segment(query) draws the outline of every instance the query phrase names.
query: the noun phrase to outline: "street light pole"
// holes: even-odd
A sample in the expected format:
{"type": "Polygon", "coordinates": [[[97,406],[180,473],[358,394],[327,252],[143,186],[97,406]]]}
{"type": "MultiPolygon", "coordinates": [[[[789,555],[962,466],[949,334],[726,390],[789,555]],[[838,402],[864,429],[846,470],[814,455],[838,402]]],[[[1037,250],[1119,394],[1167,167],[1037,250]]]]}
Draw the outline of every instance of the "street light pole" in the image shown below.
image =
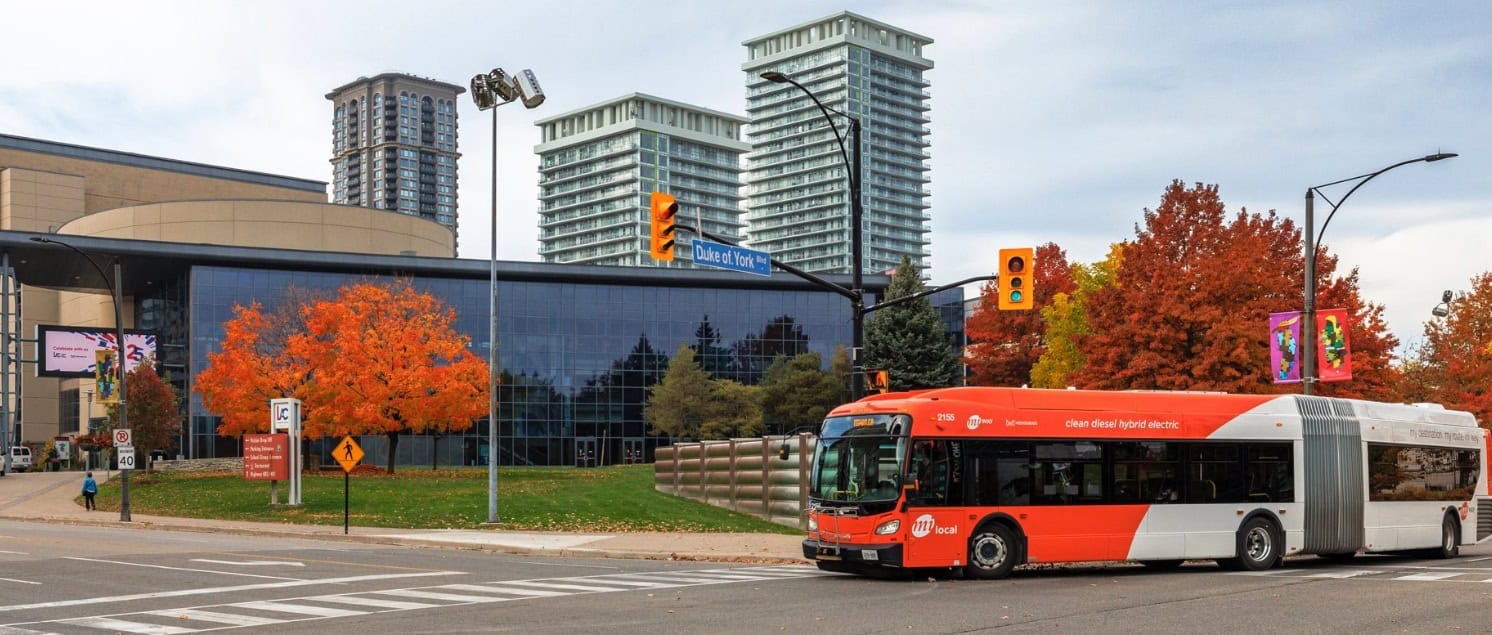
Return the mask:
{"type": "Polygon", "coordinates": [[[776,83],[786,83],[794,86],[810,98],[824,116],[841,150],[841,156],[849,173],[849,191],[851,199],[851,257],[852,295],[851,299],[852,317],[852,371],[851,394],[852,400],[858,400],[862,394],[863,382],[864,317],[865,311],[863,284],[863,245],[862,241],[863,201],[861,193],[863,175],[862,162],[861,121],[859,117],[828,108],[806,87],[782,73],[773,70],[759,74],[761,78],[776,83]],[[831,110],[849,121],[853,160],[846,151],[845,143],[831,114],[831,110]]]}
{"type": "Polygon", "coordinates": [[[1398,167],[1419,162],[1434,162],[1459,156],[1455,153],[1438,153],[1399,162],[1374,172],[1307,188],[1305,198],[1304,257],[1305,261],[1304,290],[1304,310],[1302,316],[1302,377],[1303,395],[1313,395],[1313,385],[1316,381],[1316,273],[1317,249],[1325,230],[1340,207],[1357,189],[1379,175],[1398,167]],[[1318,192],[1331,209],[1318,235],[1314,230],[1314,200],[1318,192]],[[1319,189],[1353,181],[1357,182],[1340,200],[1333,202],[1319,189]]]}
{"type": "Polygon", "coordinates": [[[489,450],[488,465],[488,524],[500,523],[497,494],[498,478],[497,470],[498,460],[498,406],[497,389],[498,385],[497,270],[497,179],[498,175],[497,156],[497,106],[518,99],[530,110],[545,102],[545,96],[532,72],[527,69],[512,77],[498,67],[487,73],[475,75],[470,82],[472,97],[479,110],[492,110],[491,226],[489,297],[489,400],[488,423],[489,450]]]}
{"type": "MultiPolygon", "coordinates": [[[[119,429],[128,429],[127,412],[127,350],[124,331],[122,305],[122,275],[121,264],[118,257],[114,258],[113,268],[114,274],[112,281],[91,257],[70,244],[58,240],[35,236],[30,239],[35,242],[59,245],[75,252],[91,265],[110,288],[115,314],[115,322],[117,357],[116,370],[119,374],[118,387],[119,429]]],[[[129,471],[121,469],[121,495],[120,522],[131,522],[129,471]]]]}

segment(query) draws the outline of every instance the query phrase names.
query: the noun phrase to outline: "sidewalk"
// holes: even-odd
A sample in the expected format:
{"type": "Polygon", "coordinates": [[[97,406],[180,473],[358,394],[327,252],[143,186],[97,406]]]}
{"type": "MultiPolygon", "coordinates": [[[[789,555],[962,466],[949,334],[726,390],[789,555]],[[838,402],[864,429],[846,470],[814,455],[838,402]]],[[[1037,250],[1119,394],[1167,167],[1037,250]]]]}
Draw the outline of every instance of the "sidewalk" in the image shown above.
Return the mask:
{"type": "MultiPolygon", "coordinates": [[[[369,543],[471,549],[511,553],[587,557],[607,557],[765,563],[806,563],[801,554],[801,536],[789,535],[742,533],[649,533],[593,534],[491,530],[407,530],[353,526],[345,536],[340,526],[308,525],[166,517],[131,513],[132,523],[119,522],[117,512],[89,512],[76,502],[83,478],[83,472],[32,472],[0,476],[0,519],[101,526],[340,540],[369,543]]],[[[106,482],[104,473],[94,472],[95,480],[106,482]]]]}

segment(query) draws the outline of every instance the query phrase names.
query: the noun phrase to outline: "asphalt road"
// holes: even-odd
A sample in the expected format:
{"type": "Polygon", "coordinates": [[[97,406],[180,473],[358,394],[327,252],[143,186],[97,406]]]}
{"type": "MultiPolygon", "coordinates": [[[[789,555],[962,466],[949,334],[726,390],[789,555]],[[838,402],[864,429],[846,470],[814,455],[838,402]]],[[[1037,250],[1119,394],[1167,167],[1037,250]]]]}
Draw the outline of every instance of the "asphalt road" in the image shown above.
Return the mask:
{"type": "Polygon", "coordinates": [[[823,575],[810,566],[555,558],[459,550],[0,521],[0,635],[34,632],[79,633],[185,633],[214,630],[266,633],[611,633],[962,633],[1000,630],[1058,632],[1492,632],[1492,545],[1469,548],[1455,561],[1372,555],[1341,564],[1303,557],[1265,575],[1224,572],[1209,563],[1191,564],[1175,572],[1152,572],[1133,565],[1060,567],[1021,571],[1009,580],[991,582],[927,577],[893,580],[823,575]]]}

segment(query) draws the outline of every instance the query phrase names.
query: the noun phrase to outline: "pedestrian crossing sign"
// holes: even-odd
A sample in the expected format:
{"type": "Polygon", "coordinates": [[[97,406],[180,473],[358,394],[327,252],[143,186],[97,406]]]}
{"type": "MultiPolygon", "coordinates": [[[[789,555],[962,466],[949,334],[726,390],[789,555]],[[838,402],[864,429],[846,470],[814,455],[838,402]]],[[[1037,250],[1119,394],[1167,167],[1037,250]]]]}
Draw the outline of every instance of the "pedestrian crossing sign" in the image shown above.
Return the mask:
{"type": "Polygon", "coordinates": [[[345,472],[350,473],[359,463],[364,456],[364,452],[351,436],[347,436],[336,447],[333,451],[333,458],[341,465],[345,472]]]}

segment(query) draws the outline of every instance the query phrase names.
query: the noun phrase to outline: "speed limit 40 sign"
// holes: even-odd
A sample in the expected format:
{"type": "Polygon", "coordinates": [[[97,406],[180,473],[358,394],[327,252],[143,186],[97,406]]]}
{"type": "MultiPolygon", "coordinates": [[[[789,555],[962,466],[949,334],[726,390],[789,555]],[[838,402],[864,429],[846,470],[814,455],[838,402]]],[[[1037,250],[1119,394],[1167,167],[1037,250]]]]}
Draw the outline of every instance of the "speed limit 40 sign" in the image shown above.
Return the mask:
{"type": "Polygon", "coordinates": [[[130,429],[117,429],[113,431],[113,442],[116,447],[126,447],[132,445],[132,434],[130,429]]]}
{"type": "Polygon", "coordinates": [[[116,449],[117,455],[118,469],[123,470],[132,470],[136,469],[136,456],[133,446],[118,446],[116,449]]]}

